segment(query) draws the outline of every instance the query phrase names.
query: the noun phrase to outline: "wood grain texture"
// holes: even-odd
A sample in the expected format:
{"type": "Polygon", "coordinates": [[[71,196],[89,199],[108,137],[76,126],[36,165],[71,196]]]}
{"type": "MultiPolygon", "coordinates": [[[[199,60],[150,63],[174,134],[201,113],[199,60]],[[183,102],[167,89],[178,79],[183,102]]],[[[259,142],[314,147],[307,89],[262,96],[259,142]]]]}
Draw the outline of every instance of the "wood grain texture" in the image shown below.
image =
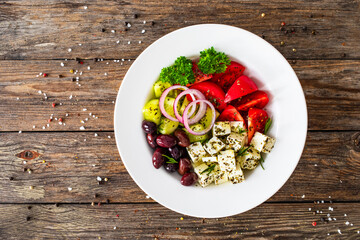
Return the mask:
{"type": "MultiPolygon", "coordinates": [[[[0,131],[78,131],[81,126],[85,126],[85,130],[113,130],[113,118],[114,102],[122,79],[132,62],[126,61],[122,62],[106,61],[100,62],[84,61],[84,64],[79,64],[73,61],[55,61],[2,61],[0,65],[0,101],[0,131]],[[58,124],[55,120],[49,123],[50,127],[46,125],[51,114],[58,118],[62,118],[66,126],[58,124]],[[70,80],[74,77],[79,77],[79,86],[70,80]],[[49,77],[35,77],[40,73],[47,73],[49,77]],[[90,112],[96,115],[98,120],[88,116],[90,112]],[[69,72],[71,69],[79,71],[76,75],[69,72]],[[57,103],[55,109],[51,106],[53,102],[57,103]],[[84,124],[79,121],[89,118],[84,124]],[[48,99],[44,100],[44,93],[47,94],[48,99]],[[64,78],[58,78],[59,73],[64,78]],[[66,66],[60,67],[61,62],[66,66]],[[68,113],[68,118],[64,115],[68,113]],[[89,71],[88,66],[92,67],[89,71]]],[[[341,61],[337,60],[299,60],[295,63],[291,62],[302,84],[307,102],[310,130],[360,130],[360,61],[352,60],[341,61]]]]}
{"type": "Polygon", "coordinates": [[[71,58],[75,57],[92,58],[97,57],[114,59],[121,58],[135,58],[150,44],[161,36],[179,28],[195,24],[206,23],[219,23],[232,25],[246,29],[260,36],[264,35],[266,40],[279,49],[286,58],[299,59],[341,59],[346,52],[346,58],[359,59],[360,55],[360,30],[358,26],[360,21],[359,8],[359,1],[328,0],[324,1],[252,1],[209,1],[205,0],[181,1],[172,0],[166,1],[119,1],[115,0],[101,1],[79,1],[73,2],[50,0],[52,1],[2,1],[0,11],[0,59],[38,59],[71,58]],[[289,31],[286,36],[279,26],[282,21],[286,22],[285,29],[289,31]],[[132,26],[125,32],[125,21],[130,22],[132,26]],[[279,46],[281,41],[285,42],[284,47],[279,46]],[[140,33],[143,29],[147,30],[144,34],[140,33]],[[266,13],[265,17],[261,17],[261,13],[266,13]],[[134,14],[138,14],[138,18],[133,18],[134,14]],[[309,30],[303,31],[304,25],[309,30]],[[72,52],[68,52],[68,48],[72,48],[72,52]],[[156,22],[152,27],[151,21],[156,22]],[[295,32],[290,32],[293,27],[295,32]],[[314,36],[311,31],[316,31],[314,36]],[[111,30],[117,31],[112,34],[111,30]],[[142,40],[142,44],[137,43],[142,40]],[[293,52],[294,47],[297,51],[293,52]]]}
{"type": "MultiPolygon", "coordinates": [[[[1,192],[0,203],[49,203],[64,202],[68,203],[102,201],[108,199],[112,202],[124,203],[133,202],[149,202],[144,193],[132,180],[118,156],[117,150],[112,133],[99,132],[96,138],[92,132],[49,132],[45,133],[1,133],[0,158],[0,186],[1,192]],[[41,154],[37,157],[29,153],[26,155],[35,158],[24,163],[24,159],[16,155],[24,151],[32,151],[41,154]],[[98,185],[97,176],[110,179],[98,185]],[[31,169],[30,175],[24,168],[31,169]],[[100,196],[95,199],[94,194],[98,194],[100,196]],[[33,185],[33,189],[28,188],[33,185]],[[71,187],[71,192],[67,189],[71,187]]],[[[310,132],[308,136],[306,146],[298,167],[288,181],[269,201],[311,201],[331,198],[336,201],[360,201],[360,180],[359,176],[360,166],[359,132],[310,132]]],[[[151,154],[148,159],[138,159],[140,165],[151,167],[151,154]]],[[[272,163],[265,160],[264,167],[272,163]]],[[[174,174],[174,177],[181,179],[179,175],[174,174]]]]}
{"type": "Polygon", "coordinates": [[[360,203],[329,203],[320,204],[309,203],[299,204],[264,204],[252,210],[240,215],[219,219],[201,219],[180,215],[157,204],[130,204],[126,205],[118,204],[106,204],[99,206],[69,204],[56,206],[52,205],[0,205],[0,233],[3,239],[83,239],[207,239],[211,240],[216,239],[343,239],[352,240],[359,239],[360,213],[360,203]],[[320,221],[321,217],[327,219],[328,212],[331,218],[337,218],[327,223],[320,221]],[[323,211],[317,215],[313,215],[314,210],[323,211]],[[315,227],[311,225],[314,222],[318,223],[315,227]],[[333,208],[333,211],[328,210],[329,206],[333,208]],[[348,221],[349,225],[344,224],[348,221]]]}

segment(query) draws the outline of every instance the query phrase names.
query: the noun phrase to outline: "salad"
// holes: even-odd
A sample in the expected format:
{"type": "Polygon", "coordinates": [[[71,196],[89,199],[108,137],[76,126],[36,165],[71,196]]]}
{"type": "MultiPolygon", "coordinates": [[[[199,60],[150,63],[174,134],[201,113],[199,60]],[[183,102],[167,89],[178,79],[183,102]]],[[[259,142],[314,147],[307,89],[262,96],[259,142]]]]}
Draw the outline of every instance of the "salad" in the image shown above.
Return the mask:
{"type": "Polygon", "coordinates": [[[153,86],[154,97],[146,103],[143,109],[144,119],[142,123],[142,128],[145,133],[149,146],[154,149],[152,160],[153,166],[157,169],[163,167],[171,173],[177,172],[182,176],[181,184],[187,187],[196,183],[204,187],[213,183],[217,185],[227,182],[235,184],[245,180],[244,171],[254,170],[259,164],[263,168],[263,153],[270,153],[275,143],[275,139],[266,135],[272,123],[271,119],[263,108],[268,104],[269,100],[266,92],[259,90],[254,81],[244,74],[245,67],[239,63],[230,60],[225,53],[217,51],[212,47],[200,52],[200,58],[192,60],[182,56],[176,59],[173,65],[162,69],[158,80],[153,86]]]}

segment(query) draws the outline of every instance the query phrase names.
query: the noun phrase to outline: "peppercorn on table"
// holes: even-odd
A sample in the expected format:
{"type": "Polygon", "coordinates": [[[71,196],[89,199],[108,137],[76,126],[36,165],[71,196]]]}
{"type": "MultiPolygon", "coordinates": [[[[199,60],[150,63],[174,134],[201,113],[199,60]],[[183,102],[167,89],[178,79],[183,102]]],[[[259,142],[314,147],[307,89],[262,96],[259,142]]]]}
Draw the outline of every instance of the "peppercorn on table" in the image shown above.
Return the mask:
{"type": "Polygon", "coordinates": [[[0,239],[250,239],[289,239],[360,239],[360,28],[359,0],[351,1],[330,0],[320,1],[217,1],[191,0],[184,2],[172,0],[166,1],[78,1],[74,2],[56,1],[6,1],[0,2],[0,164],[0,239]],[[163,207],[152,200],[136,185],[127,172],[118,154],[113,135],[113,111],[117,93],[126,72],[138,55],[150,44],[163,35],[179,28],[200,23],[223,23],[243,28],[261,36],[280,51],[289,61],[299,78],[306,97],[309,116],[308,137],[302,157],[294,173],[284,186],[265,203],[243,214],[219,219],[201,219],[184,216],[163,207]]]}

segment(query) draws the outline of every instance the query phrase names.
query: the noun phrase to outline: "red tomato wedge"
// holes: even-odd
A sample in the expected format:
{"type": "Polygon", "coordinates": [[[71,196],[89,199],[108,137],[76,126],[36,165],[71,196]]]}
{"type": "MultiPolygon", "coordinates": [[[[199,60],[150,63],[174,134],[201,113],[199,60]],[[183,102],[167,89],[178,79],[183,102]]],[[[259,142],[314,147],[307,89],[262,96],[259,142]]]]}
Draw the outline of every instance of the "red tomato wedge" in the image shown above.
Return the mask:
{"type": "Polygon", "coordinates": [[[268,116],[267,112],[261,109],[254,108],[250,108],[248,112],[248,140],[250,144],[250,142],[255,132],[259,132],[263,133],[264,131],[265,125],[268,118],[268,116]]]}
{"type": "MultiPolygon", "coordinates": [[[[224,101],[225,95],[224,91],[217,85],[214,83],[209,81],[205,81],[205,82],[198,83],[191,86],[190,89],[196,89],[203,93],[205,95],[206,99],[210,101],[214,106],[217,109],[221,112],[225,109],[227,105],[224,101]]],[[[191,101],[191,97],[187,96],[189,101],[191,101]]]]}
{"type": "Polygon", "coordinates": [[[217,120],[220,121],[241,121],[245,123],[244,120],[241,115],[236,109],[236,108],[230,105],[228,105],[220,115],[217,120]]]}
{"type": "Polygon", "coordinates": [[[258,89],[255,83],[248,77],[244,75],[243,75],[236,79],[236,80],[226,94],[225,98],[225,102],[227,103],[231,101],[239,98],[246,95],[251,93],[257,90],[258,89]]]}
{"type": "Polygon", "coordinates": [[[233,61],[232,60],[230,65],[229,65],[224,73],[214,74],[213,75],[213,79],[212,77],[211,81],[214,82],[220,86],[224,91],[228,91],[228,90],[232,85],[238,77],[240,77],[243,73],[245,69],[245,67],[238,63],[233,61]]]}
{"type": "Polygon", "coordinates": [[[231,104],[239,111],[246,111],[250,108],[254,107],[255,108],[259,108],[261,109],[265,107],[269,101],[269,99],[267,95],[264,91],[258,90],[239,99],[234,100],[231,104]]]}
{"type": "Polygon", "coordinates": [[[195,84],[198,83],[211,79],[214,76],[211,74],[206,74],[202,73],[202,72],[198,67],[197,63],[193,61],[193,65],[192,69],[194,73],[195,78],[195,82],[191,84],[187,84],[187,86],[190,86],[195,84]]]}

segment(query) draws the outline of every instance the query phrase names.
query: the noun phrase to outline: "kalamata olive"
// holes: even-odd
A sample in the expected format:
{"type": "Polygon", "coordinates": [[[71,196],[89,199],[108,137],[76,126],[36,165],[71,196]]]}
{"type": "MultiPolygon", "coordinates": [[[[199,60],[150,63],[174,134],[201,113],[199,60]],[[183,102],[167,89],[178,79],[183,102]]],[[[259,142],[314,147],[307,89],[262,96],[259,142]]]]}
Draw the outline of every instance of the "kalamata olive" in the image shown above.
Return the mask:
{"type": "Polygon", "coordinates": [[[178,145],[182,147],[188,147],[190,145],[190,141],[187,135],[183,130],[179,129],[178,129],[176,130],[175,130],[174,134],[175,136],[178,140],[178,145]]]}
{"type": "Polygon", "coordinates": [[[156,169],[160,168],[164,163],[166,159],[165,158],[163,155],[167,153],[167,150],[163,148],[158,148],[154,151],[152,159],[153,165],[156,169]]]}
{"type": "Polygon", "coordinates": [[[170,172],[175,172],[178,168],[178,163],[166,163],[165,161],[164,165],[165,169],[170,172]]]}
{"type": "Polygon", "coordinates": [[[181,157],[181,153],[183,152],[180,152],[180,148],[176,146],[174,146],[168,149],[172,157],[177,160],[181,157]]]}
{"type": "Polygon", "coordinates": [[[155,148],[158,146],[156,142],[156,137],[157,139],[158,135],[155,131],[154,133],[148,133],[147,136],[147,141],[150,146],[150,147],[155,148]]]}
{"type": "Polygon", "coordinates": [[[156,131],[157,129],[157,127],[155,123],[150,121],[144,120],[143,120],[142,124],[142,128],[145,133],[152,133],[156,131]]]}
{"type": "Polygon", "coordinates": [[[182,176],[181,180],[181,184],[185,186],[190,186],[192,185],[196,182],[197,178],[197,177],[196,173],[192,172],[190,173],[186,173],[182,176]]]}
{"type": "Polygon", "coordinates": [[[175,146],[177,144],[177,140],[174,136],[170,135],[161,135],[157,137],[156,142],[160,147],[169,148],[175,146]]]}
{"type": "Polygon", "coordinates": [[[190,172],[190,171],[192,167],[190,160],[187,158],[182,158],[179,160],[179,164],[178,173],[181,175],[183,175],[189,172],[190,172]]]}
{"type": "Polygon", "coordinates": [[[180,153],[180,157],[188,157],[188,153],[186,149],[187,148],[181,147],[179,147],[180,153]]]}

